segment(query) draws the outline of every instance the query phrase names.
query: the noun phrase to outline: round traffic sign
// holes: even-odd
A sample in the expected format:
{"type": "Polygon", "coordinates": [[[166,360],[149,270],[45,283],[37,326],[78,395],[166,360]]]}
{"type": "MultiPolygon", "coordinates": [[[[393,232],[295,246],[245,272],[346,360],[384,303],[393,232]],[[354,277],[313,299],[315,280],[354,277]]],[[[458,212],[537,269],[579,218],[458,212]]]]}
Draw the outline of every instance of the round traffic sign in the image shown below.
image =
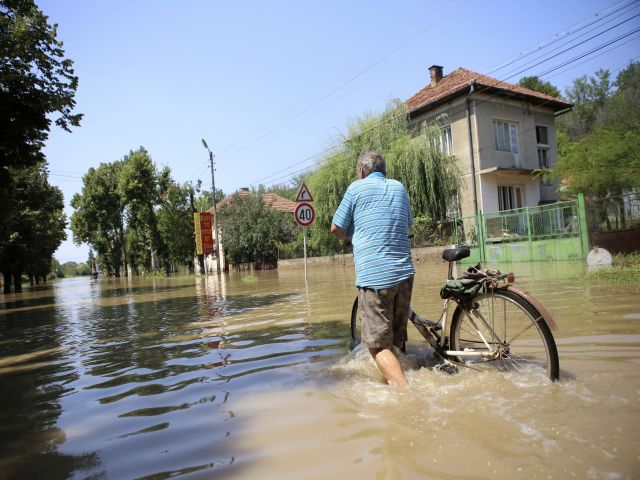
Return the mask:
{"type": "Polygon", "coordinates": [[[311,225],[315,218],[315,212],[311,204],[304,202],[298,204],[296,208],[294,213],[295,219],[298,224],[303,227],[307,227],[311,225]]]}

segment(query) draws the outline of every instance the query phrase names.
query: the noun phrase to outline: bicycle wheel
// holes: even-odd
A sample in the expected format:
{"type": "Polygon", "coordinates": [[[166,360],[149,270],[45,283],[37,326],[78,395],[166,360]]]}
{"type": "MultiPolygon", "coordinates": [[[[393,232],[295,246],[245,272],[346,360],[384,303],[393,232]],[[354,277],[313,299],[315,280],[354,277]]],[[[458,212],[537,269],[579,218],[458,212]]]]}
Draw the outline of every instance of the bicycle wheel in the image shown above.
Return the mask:
{"type": "Polygon", "coordinates": [[[353,349],[361,342],[360,324],[358,316],[358,297],[356,297],[352,307],[350,328],[351,336],[350,348],[353,349]]]}
{"type": "Polygon", "coordinates": [[[511,291],[501,289],[487,294],[481,294],[474,298],[471,309],[467,310],[458,305],[453,315],[450,333],[450,341],[451,349],[457,351],[467,351],[469,355],[459,356],[458,361],[475,363],[488,362],[499,370],[525,372],[544,370],[552,381],[559,380],[559,362],[557,350],[551,331],[536,308],[519,295],[511,291]],[[491,351],[497,352],[494,357],[484,355],[491,351]]]}

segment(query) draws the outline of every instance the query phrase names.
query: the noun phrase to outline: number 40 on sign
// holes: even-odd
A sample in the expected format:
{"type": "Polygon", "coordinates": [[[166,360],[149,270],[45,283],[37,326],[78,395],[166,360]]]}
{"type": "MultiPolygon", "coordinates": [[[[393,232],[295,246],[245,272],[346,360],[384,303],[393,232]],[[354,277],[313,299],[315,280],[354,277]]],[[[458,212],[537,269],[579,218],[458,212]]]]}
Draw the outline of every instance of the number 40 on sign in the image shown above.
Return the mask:
{"type": "Polygon", "coordinates": [[[311,204],[303,202],[298,204],[296,208],[294,213],[296,221],[299,225],[303,227],[307,227],[311,225],[315,218],[315,212],[311,204]]]}

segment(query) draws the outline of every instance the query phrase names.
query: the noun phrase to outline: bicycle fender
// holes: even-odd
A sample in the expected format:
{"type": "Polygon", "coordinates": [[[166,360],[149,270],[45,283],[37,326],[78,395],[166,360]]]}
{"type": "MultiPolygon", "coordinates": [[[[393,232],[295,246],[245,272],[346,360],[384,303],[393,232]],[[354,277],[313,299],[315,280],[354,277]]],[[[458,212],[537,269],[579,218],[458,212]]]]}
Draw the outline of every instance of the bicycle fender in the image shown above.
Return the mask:
{"type": "Polygon", "coordinates": [[[531,296],[526,292],[517,288],[510,284],[506,284],[508,285],[500,286],[499,288],[511,290],[521,296],[535,308],[536,308],[541,315],[543,319],[547,324],[549,328],[553,331],[557,331],[557,325],[552,316],[549,312],[538,300],[531,296]]]}

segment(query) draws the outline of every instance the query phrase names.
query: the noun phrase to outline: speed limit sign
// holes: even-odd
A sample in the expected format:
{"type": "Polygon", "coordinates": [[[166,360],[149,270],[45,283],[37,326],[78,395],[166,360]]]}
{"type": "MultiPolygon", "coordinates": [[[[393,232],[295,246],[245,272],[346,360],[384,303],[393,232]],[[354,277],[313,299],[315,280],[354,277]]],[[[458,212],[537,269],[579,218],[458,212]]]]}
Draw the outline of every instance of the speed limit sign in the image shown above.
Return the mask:
{"type": "Polygon", "coordinates": [[[294,213],[295,219],[298,224],[303,227],[307,227],[311,225],[315,218],[315,212],[311,204],[304,202],[298,204],[296,208],[294,213]]]}

